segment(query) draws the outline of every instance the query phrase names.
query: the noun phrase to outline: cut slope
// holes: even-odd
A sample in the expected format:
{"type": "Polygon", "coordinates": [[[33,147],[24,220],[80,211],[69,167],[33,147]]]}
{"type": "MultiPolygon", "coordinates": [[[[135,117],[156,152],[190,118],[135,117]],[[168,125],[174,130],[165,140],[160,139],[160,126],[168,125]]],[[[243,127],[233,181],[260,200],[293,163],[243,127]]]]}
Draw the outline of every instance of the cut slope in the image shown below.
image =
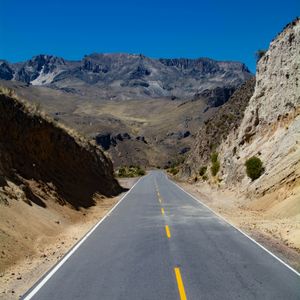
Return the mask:
{"type": "Polygon", "coordinates": [[[112,196],[117,194],[122,190],[113,176],[112,164],[105,156],[99,148],[84,139],[59,125],[49,118],[38,113],[37,108],[17,99],[11,95],[0,92],[0,112],[1,116],[0,123],[0,170],[1,186],[5,186],[7,181],[11,181],[20,186],[30,200],[42,206],[47,206],[42,195],[56,194],[56,200],[63,204],[70,203],[74,208],[88,207],[94,204],[93,196],[97,193],[107,196],[112,196]],[[37,186],[34,190],[29,184],[33,179],[37,186]]]}

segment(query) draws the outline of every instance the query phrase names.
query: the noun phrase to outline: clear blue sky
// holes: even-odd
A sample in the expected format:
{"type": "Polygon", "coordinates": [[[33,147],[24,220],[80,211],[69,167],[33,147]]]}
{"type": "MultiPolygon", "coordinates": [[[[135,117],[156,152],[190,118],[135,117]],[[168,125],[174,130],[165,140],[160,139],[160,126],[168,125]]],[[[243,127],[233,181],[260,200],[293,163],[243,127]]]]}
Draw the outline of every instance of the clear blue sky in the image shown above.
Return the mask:
{"type": "Polygon", "coordinates": [[[48,1],[0,0],[0,58],[13,62],[26,60],[40,53],[57,55],[69,59],[81,59],[83,55],[95,52],[119,52],[140,53],[154,58],[163,57],[209,57],[220,60],[235,60],[244,62],[254,73],[255,69],[254,52],[260,48],[267,48],[272,38],[289,22],[300,14],[300,0],[267,0],[231,1],[209,0],[205,1],[197,0],[172,1],[166,0],[138,1],[94,0],[74,1],[54,0],[48,1]]]}

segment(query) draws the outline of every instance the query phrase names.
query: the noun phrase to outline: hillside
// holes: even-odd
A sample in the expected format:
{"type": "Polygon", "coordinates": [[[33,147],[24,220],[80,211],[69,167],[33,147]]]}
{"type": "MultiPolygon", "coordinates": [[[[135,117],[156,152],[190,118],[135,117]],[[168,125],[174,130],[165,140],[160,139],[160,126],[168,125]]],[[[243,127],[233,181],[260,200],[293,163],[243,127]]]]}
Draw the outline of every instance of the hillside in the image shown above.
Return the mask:
{"type": "Polygon", "coordinates": [[[57,194],[57,201],[63,204],[69,203],[75,208],[93,206],[93,195],[97,193],[107,196],[114,196],[120,192],[120,187],[114,178],[112,164],[98,148],[70,130],[66,129],[48,117],[39,113],[36,108],[11,96],[9,94],[0,93],[0,111],[1,115],[0,128],[1,163],[0,168],[2,186],[5,186],[5,181],[9,180],[19,185],[24,185],[24,190],[28,191],[27,198],[45,205],[40,198],[29,187],[28,180],[39,182],[48,190],[57,194]],[[47,183],[51,183],[50,188],[47,183]]]}
{"type": "Polygon", "coordinates": [[[227,137],[230,132],[239,126],[243,118],[245,110],[254,91],[255,83],[255,78],[250,79],[238,88],[224,105],[218,108],[218,109],[213,115],[213,116],[206,120],[197,133],[193,147],[191,152],[184,164],[183,173],[184,176],[189,176],[192,174],[196,175],[201,167],[205,166],[209,163],[211,154],[227,137]]]}

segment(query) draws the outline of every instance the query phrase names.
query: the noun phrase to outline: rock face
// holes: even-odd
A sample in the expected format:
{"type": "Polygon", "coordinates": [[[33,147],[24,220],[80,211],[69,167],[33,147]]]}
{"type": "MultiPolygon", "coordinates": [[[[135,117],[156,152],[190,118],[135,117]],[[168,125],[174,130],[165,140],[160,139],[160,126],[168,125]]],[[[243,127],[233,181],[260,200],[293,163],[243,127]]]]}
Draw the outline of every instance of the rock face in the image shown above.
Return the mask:
{"type": "Polygon", "coordinates": [[[222,105],[227,102],[230,97],[234,92],[236,89],[233,87],[226,87],[220,88],[222,87],[218,87],[211,89],[207,89],[199,93],[195,93],[194,100],[201,99],[205,99],[209,107],[218,107],[222,105]]]}
{"type": "Polygon", "coordinates": [[[221,145],[220,150],[222,154],[224,167],[224,179],[228,184],[242,182],[244,187],[252,194],[262,195],[280,188],[285,184],[299,185],[300,175],[300,61],[300,21],[296,20],[290,24],[272,41],[268,50],[258,63],[257,70],[255,92],[249,103],[240,127],[228,137],[225,143],[221,145]],[[245,175],[244,164],[245,160],[254,155],[260,157],[264,164],[265,172],[259,179],[249,185],[249,179],[245,175]]]}
{"type": "Polygon", "coordinates": [[[9,182],[19,186],[22,191],[26,196],[26,201],[33,202],[43,207],[48,206],[44,199],[51,198],[62,204],[68,203],[75,208],[88,207],[94,204],[94,194],[109,196],[117,195],[122,189],[114,178],[112,164],[105,156],[99,148],[73,132],[58,125],[51,119],[38,113],[34,107],[13,97],[10,92],[0,93],[0,190],[5,194],[9,182]]]}
{"type": "Polygon", "coordinates": [[[252,75],[244,64],[237,62],[223,62],[206,58],[194,59],[161,59],[157,60],[148,58],[142,55],[128,54],[92,54],[84,57],[81,61],[69,61],[49,55],[39,55],[23,63],[14,64],[2,63],[0,67],[0,79],[9,80],[13,79],[33,85],[46,86],[77,94],[99,99],[136,99],[151,98],[190,99],[206,90],[215,89],[218,94],[222,94],[222,89],[233,90],[246,80],[252,75]]]}
{"type": "MultiPolygon", "coordinates": [[[[249,205],[277,215],[286,216],[299,216],[300,212],[299,198],[300,188],[300,55],[300,20],[297,19],[291,23],[272,41],[268,50],[258,62],[257,69],[255,91],[249,102],[240,125],[232,130],[216,149],[219,154],[221,168],[218,176],[222,181],[222,186],[233,186],[247,197],[248,201],[253,200],[249,205]],[[265,171],[258,179],[252,181],[246,176],[245,161],[252,156],[259,157],[263,163],[265,171]]],[[[198,137],[197,144],[201,144],[198,137]]]]}
{"type": "Polygon", "coordinates": [[[239,126],[243,118],[245,110],[254,91],[255,83],[255,78],[251,78],[235,91],[228,101],[216,111],[212,117],[205,121],[203,125],[196,135],[194,144],[191,152],[184,164],[183,173],[189,176],[198,172],[201,167],[205,166],[209,163],[211,154],[227,137],[230,132],[239,126]]]}
{"type": "MultiPolygon", "coordinates": [[[[119,133],[115,135],[113,135],[110,133],[102,133],[100,134],[99,134],[95,137],[96,143],[102,147],[104,151],[105,150],[109,150],[111,146],[115,146],[119,143],[125,140],[131,140],[131,136],[127,133],[119,133]]],[[[136,137],[136,140],[141,140],[145,143],[145,139],[140,137],[136,137]]]]}

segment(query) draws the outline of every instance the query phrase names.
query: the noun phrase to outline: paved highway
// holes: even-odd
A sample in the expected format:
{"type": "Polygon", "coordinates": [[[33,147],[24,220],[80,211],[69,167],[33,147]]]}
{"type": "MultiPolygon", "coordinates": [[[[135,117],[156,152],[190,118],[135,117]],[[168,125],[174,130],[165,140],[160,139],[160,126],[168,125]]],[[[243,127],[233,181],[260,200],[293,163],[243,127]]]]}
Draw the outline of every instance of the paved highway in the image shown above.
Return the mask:
{"type": "Polygon", "coordinates": [[[114,299],[130,300],[223,299],[288,299],[300,299],[300,276],[278,260],[182,190],[167,178],[162,172],[154,171],[140,179],[105,219],[52,270],[43,278],[25,295],[24,299],[60,300],[91,299],[115,300],[114,299]]]}

